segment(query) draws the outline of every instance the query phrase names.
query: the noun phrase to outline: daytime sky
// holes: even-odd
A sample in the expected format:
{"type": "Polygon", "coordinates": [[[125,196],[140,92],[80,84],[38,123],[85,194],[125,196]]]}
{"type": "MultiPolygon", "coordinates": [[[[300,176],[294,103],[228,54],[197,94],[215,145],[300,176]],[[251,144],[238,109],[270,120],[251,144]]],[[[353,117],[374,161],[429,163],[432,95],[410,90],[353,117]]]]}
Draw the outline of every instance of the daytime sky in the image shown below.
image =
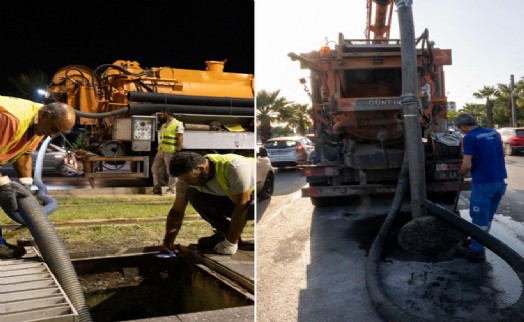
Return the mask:
{"type": "MultiPolygon", "coordinates": [[[[497,2],[484,0],[468,1],[445,0],[439,1],[413,0],[413,14],[415,25],[415,33],[418,37],[427,27],[430,40],[435,42],[435,47],[452,50],[453,64],[445,67],[447,101],[455,101],[459,110],[465,103],[485,103],[473,97],[473,93],[487,86],[495,86],[499,83],[509,84],[512,73],[516,81],[524,77],[524,43],[521,39],[520,34],[522,27],[520,16],[524,9],[524,2],[516,0],[509,0],[497,2]]],[[[300,53],[318,50],[327,40],[332,48],[337,41],[339,32],[343,33],[346,39],[353,38],[363,39],[366,25],[366,0],[328,0],[324,1],[302,0],[258,0],[255,5],[256,19],[255,23],[256,45],[255,51],[256,85],[257,90],[281,90],[281,96],[298,103],[309,104],[309,98],[299,82],[300,77],[308,79],[309,71],[300,69],[300,62],[294,62],[286,55],[290,52],[300,53]]],[[[390,38],[399,38],[398,16],[394,11],[390,38]]]]}

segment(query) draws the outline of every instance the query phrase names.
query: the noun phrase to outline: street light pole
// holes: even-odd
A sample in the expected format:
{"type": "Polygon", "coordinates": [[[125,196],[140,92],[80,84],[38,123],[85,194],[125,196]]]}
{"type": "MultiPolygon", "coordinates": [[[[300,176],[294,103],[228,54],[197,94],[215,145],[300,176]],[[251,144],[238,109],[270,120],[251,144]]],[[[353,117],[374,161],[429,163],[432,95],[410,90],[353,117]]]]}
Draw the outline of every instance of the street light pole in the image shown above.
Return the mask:
{"type": "Polygon", "coordinates": [[[514,92],[514,75],[510,75],[510,83],[511,103],[511,118],[512,116],[511,123],[512,127],[516,127],[517,126],[516,115],[515,99],[514,92]]]}

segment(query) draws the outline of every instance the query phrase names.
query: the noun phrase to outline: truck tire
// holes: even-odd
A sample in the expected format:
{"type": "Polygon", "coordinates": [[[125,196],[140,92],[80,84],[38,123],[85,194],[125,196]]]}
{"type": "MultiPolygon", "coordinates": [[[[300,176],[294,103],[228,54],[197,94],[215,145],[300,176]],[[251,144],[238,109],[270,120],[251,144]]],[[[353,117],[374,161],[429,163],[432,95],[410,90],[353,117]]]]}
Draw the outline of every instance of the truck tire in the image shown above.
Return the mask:
{"type": "Polygon", "coordinates": [[[275,178],[273,173],[269,171],[265,179],[264,185],[261,191],[259,191],[257,196],[259,200],[264,200],[269,198],[272,196],[274,189],[274,182],[275,178]]]}

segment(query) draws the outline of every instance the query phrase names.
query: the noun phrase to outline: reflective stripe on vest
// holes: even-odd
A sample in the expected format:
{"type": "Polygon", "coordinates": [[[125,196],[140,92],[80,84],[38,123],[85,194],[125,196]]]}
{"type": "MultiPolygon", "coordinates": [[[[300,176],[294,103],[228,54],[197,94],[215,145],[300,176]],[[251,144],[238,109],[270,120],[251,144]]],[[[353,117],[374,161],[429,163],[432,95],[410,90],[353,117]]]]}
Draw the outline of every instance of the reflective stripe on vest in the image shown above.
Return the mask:
{"type": "MultiPolygon", "coordinates": [[[[38,112],[44,105],[42,104],[23,99],[5,96],[0,96],[0,108],[6,111],[18,119],[19,123],[15,136],[10,140],[6,146],[0,148],[0,154],[8,151],[10,147],[20,140],[23,135],[32,124],[33,121],[38,112]]],[[[14,161],[27,151],[22,151],[22,152],[9,161],[14,161]]],[[[31,146],[33,142],[41,138],[41,136],[35,136],[28,146],[31,146]]]]}
{"type": "Polygon", "coordinates": [[[177,129],[180,122],[175,119],[168,127],[165,123],[161,126],[159,135],[160,137],[159,150],[169,153],[176,153],[177,137],[177,129]]]}
{"type": "MultiPolygon", "coordinates": [[[[238,158],[242,158],[244,157],[239,155],[233,154],[208,154],[204,156],[215,165],[215,176],[220,186],[225,193],[229,196],[231,191],[228,183],[227,178],[228,172],[230,168],[229,166],[232,161],[238,158]]],[[[190,186],[195,188],[200,191],[203,191],[202,186],[190,186]]],[[[254,158],[246,158],[252,161],[254,167],[254,158]]],[[[250,192],[254,191],[254,187],[250,188],[250,192]]]]}

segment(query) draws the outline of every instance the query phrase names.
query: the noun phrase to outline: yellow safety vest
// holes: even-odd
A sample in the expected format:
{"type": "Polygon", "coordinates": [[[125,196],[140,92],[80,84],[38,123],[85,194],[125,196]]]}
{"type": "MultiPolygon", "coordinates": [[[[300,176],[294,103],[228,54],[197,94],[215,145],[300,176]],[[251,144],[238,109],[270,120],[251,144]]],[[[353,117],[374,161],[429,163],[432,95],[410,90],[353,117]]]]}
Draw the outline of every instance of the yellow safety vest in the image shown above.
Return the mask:
{"type": "MultiPolygon", "coordinates": [[[[0,109],[4,110],[18,119],[19,123],[15,137],[8,142],[6,146],[0,147],[0,154],[8,151],[14,144],[18,142],[31,125],[38,112],[44,105],[27,100],[13,97],[4,96],[0,96],[0,109]]],[[[40,140],[43,136],[34,136],[31,141],[27,146],[32,146],[33,142],[40,140]]],[[[17,159],[27,151],[22,151],[10,160],[11,162],[17,159]]]]}
{"type": "MultiPolygon", "coordinates": [[[[227,179],[228,172],[230,168],[228,166],[233,160],[244,157],[239,155],[233,154],[208,154],[204,156],[215,165],[215,176],[220,186],[229,197],[231,189],[230,188],[227,179]]],[[[191,186],[202,192],[203,188],[201,186],[191,186]]],[[[253,162],[253,166],[255,166],[254,162],[254,158],[248,158],[253,162]]],[[[254,191],[254,185],[250,190],[251,192],[254,191]]]]}
{"type": "Polygon", "coordinates": [[[179,121],[175,119],[168,127],[165,123],[161,126],[159,135],[160,137],[159,150],[169,153],[176,153],[177,137],[177,129],[179,125],[179,121]]]}

